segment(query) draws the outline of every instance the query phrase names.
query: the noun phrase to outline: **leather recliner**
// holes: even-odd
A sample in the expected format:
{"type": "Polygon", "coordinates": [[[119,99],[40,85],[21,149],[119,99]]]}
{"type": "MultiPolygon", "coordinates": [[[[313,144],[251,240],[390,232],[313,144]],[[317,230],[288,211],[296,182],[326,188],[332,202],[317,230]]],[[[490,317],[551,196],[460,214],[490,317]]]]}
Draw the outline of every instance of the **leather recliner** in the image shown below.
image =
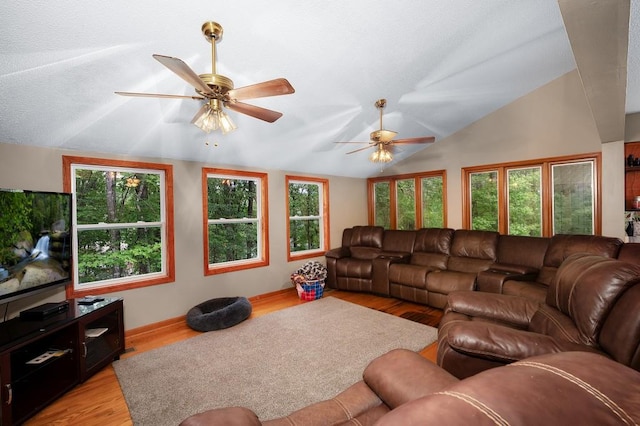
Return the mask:
{"type": "Polygon", "coordinates": [[[327,273],[326,284],[331,288],[356,291],[373,292],[373,260],[379,256],[382,251],[384,228],[377,226],[354,226],[353,228],[347,229],[343,232],[342,246],[326,253],[327,273]]]}
{"type": "Polygon", "coordinates": [[[372,361],[365,369],[363,379],[331,399],[307,406],[284,417],[262,422],[254,412],[244,406],[212,409],[185,419],[179,426],[255,426],[259,425],[280,426],[379,425],[408,426],[434,423],[448,425],[503,425],[578,424],[583,425],[638,424],[640,420],[640,373],[600,355],[583,352],[567,352],[536,357],[485,372],[461,381],[416,353],[402,349],[396,349],[372,361]]]}
{"type": "Polygon", "coordinates": [[[593,235],[577,235],[557,234],[550,238],[544,257],[543,263],[534,279],[506,277],[501,293],[529,297],[539,301],[544,301],[547,293],[547,289],[553,280],[558,269],[564,261],[570,256],[577,253],[587,253],[605,257],[616,258],[623,244],[619,238],[593,235]]]}
{"type": "Polygon", "coordinates": [[[615,259],[581,253],[570,256],[562,263],[549,287],[544,303],[520,296],[479,292],[451,292],[438,332],[437,363],[458,378],[465,378],[487,369],[542,354],[570,351],[584,351],[602,354],[634,369],[640,370],[640,318],[638,311],[640,304],[640,266],[615,259]]]}

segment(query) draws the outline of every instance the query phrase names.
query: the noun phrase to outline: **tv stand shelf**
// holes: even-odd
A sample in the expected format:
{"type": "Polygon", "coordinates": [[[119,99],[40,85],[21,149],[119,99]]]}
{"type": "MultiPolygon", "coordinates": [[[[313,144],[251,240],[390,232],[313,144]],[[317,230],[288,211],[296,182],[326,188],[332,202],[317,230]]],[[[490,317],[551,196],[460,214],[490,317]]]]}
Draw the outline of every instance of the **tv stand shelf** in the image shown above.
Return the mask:
{"type": "Polygon", "coordinates": [[[1,425],[20,424],[32,416],[76,385],[86,380],[100,369],[119,357],[124,351],[123,301],[119,298],[106,298],[91,305],[80,304],[78,299],[70,299],[68,310],[39,320],[27,319],[18,317],[0,324],[0,371],[1,425]]]}

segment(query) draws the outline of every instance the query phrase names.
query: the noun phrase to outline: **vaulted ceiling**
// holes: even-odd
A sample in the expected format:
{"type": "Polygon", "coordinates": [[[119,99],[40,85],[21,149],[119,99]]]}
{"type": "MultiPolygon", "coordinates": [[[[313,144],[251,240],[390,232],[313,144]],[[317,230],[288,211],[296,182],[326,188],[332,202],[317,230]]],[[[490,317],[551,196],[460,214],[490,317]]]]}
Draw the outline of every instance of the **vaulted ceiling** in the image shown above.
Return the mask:
{"type": "MultiPolygon", "coordinates": [[[[337,141],[369,141],[369,133],[379,127],[379,116],[374,104],[378,98],[387,98],[383,127],[398,132],[398,139],[435,135],[435,143],[577,67],[603,143],[624,138],[624,114],[640,112],[640,0],[498,0],[318,1],[281,0],[268,2],[256,0],[179,2],[142,0],[130,1],[19,0],[3,4],[0,16],[0,52],[0,142],[33,145],[128,156],[202,161],[215,165],[358,177],[377,175],[381,167],[368,161],[369,150],[347,155],[355,146],[337,141]],[[196,95],[192,87],[151,57],[155,53],[180,58],[198,74],[211,72],[211,46],[202,36],[201,27],[206,20],[220,22],[225,32],[217,46],[217,72],[232,79],[236,88],[284,76],[295,87],[295,94],[245,101],[285,114],[273,124],[230,111],[238,129],[230,134],[206,133],[189,123],[202,104],[198,100],[120,97],[113,93],[119,91],[196,95]]],[[[403,146],[393,161],[399,161],[427,146],[403,146]]]]}

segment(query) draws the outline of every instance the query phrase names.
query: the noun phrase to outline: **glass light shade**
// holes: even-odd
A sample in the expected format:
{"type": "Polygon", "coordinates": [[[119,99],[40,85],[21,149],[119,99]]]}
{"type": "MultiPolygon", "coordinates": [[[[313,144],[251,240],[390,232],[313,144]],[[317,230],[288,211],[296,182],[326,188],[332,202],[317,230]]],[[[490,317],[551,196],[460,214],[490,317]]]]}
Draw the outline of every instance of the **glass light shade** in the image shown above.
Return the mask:
{"type": "Polygon", "coordinates": [[[380,163],[387,163],[392,161],[393,157],[391,153],[383,144],[379,144],[377,150],[372,153],[369,158],[371,162],[380,163]]]}
{"type": "Polygon", "coordinates": [[[220,129],[223,134],[229,133],[237,128],[229,116],[220,108],[212,108],[210,104],[205,104],[205,112],[192,123],[205,132],[209,133],[213,130],[220,129]]]}

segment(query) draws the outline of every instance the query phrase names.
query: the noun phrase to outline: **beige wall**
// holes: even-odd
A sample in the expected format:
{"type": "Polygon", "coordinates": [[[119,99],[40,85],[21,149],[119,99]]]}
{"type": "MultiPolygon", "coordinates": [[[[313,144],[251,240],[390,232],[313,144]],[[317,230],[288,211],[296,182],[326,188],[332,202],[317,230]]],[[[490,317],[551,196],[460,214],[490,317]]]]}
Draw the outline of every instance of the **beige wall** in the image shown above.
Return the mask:
{"type": "Polygon", "coordinates": [[[624,238],[623,212],[624,200],[624,171],[622,167],[624,156],[621,152],[622,143],[601,144],[577,71],[572,71],[489,115],[388,169],[384,174],[398,174],[441,169],[447,170],[448,227],[462,228],[462,197],[461,168],[472,166],[602,151],[603,219],[603,234],[624,238]]]}
{"type": "MultiPolygon", "coordinates": [[[[270,265],[266,267],[211,276],[204,276],[203,268],[201,178],[201,167],[221,167],[225,166],[181,161],[169,161],[126,157],[129,161],[155,161],[172,164],[174,169],[176,279],[173,283],[119,292],[112,295],[124,297],[125,313],[125,328],[130,329],[184,315],[189,308],[198,303],[215,297],[238,296],[252,296],[290,287],[289,275],[308,260],[287,263],[286,252],[285,171],[268,171],[269,193],[270,265]]],[[[81,155],[97,157],[102,155],[0,143],[0,187],[36,190],[62,191],[62,155],[81,155]]],[[[331,248],[340,245],[343,229],[355,225],[366,224],[367,217],[366,181],[362,179],[327,177],[329,181],[330,201],[331,248]]],[[[22,309],[48,301],[64,300],[64,293],[60,290],[10,303],[9,312],[14,315],[22,309]]]]}

